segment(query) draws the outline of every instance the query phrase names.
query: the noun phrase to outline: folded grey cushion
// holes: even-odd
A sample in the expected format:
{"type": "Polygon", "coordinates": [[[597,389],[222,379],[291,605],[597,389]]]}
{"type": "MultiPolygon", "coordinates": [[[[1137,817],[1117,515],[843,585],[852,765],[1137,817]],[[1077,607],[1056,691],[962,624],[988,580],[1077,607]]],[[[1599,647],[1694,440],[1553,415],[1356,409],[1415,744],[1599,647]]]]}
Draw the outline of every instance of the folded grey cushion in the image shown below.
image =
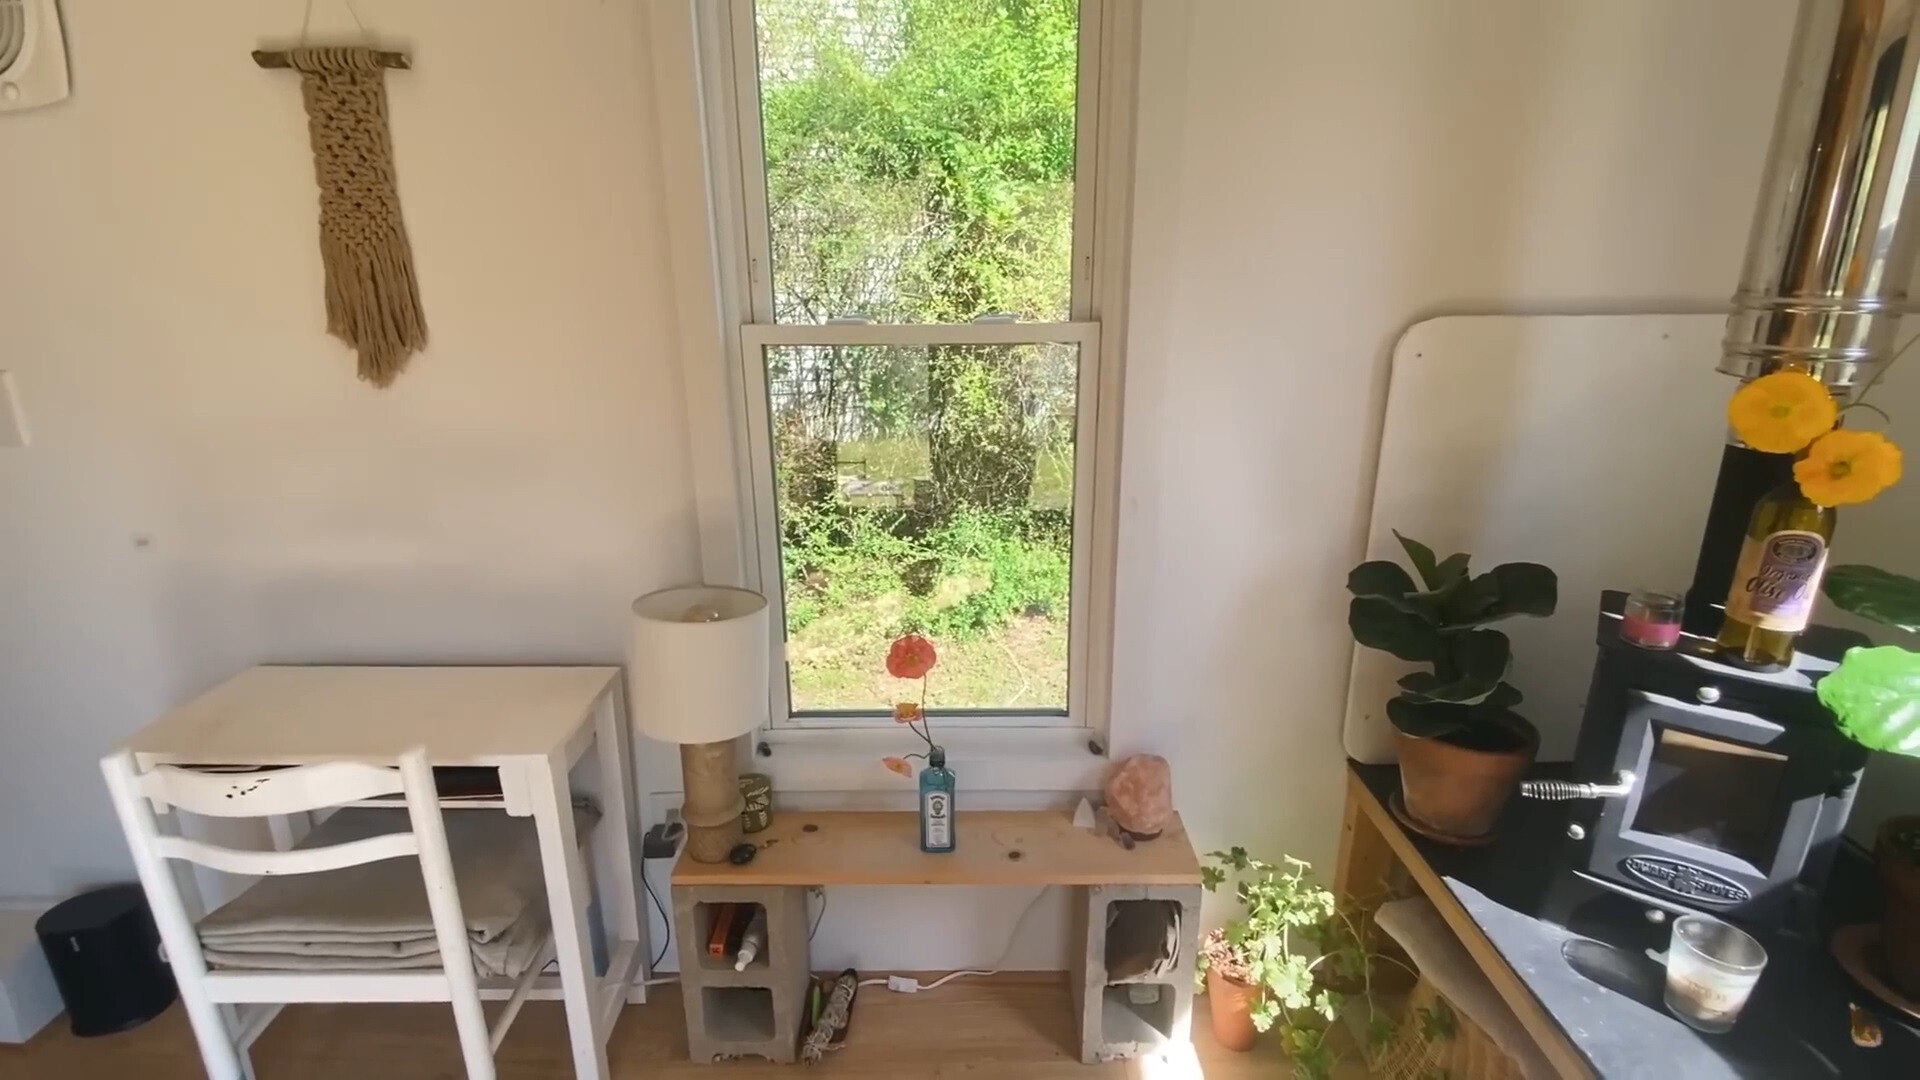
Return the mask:
{"type": "Polygon", "coordinates": [[[1176,967],[1180,954],[1182,907],[1178,901],[1141,900],[1110,904],[1107,920],[1106,966],[1109,980],[1115,982],[1164,977],[1176,967]]]}
{"type": "MultiPolygon", "coordinates": [[[[321,873],[265,877],[200,921],[199,932],[209,965],[227,969],[307,971],[436,970],[441,964],[419,861],[407,856],[321,873]]],[[[543,873],[534,821],[487,810],[454,810],[443,815],[475,972],[483,976],[518,976],[534,963],[546,938],[548,922],[543,873]]],[[[353,808],[338,811],[301,841],[300,848],[324,847],[410,828],[405,809],[353,808]]],[[[583,837],[599,819],[595,810],[576,808],[576,828],[583,837]]]]}

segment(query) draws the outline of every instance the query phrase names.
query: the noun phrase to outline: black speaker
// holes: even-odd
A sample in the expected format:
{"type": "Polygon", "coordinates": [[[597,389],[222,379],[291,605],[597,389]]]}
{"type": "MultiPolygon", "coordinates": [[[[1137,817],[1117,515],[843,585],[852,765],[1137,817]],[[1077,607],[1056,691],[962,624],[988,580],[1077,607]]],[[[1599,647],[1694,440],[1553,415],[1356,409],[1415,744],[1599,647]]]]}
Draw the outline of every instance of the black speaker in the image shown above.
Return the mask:
{"type": "Polygon", "coordinates": [[[120,885],[92,891],[61,902],[39,918],[35,929],[68,1013],[73,1035],[85,1037],[115,1033],[137,1027],[168,1009],[178,993],[170,968],[163,959],[158,932],[142,889],[136,885],[120,885]]]}

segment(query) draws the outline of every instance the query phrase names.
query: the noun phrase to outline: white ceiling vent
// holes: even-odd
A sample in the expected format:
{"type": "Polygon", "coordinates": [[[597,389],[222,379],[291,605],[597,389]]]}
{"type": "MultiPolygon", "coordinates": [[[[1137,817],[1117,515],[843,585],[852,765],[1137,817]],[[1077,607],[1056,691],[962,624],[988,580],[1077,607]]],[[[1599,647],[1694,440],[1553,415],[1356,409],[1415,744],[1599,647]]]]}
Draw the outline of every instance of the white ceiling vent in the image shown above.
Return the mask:
{"type": "Polygon", "coordinates": [[[68,95],[69,85],[66,58],[56,0],[0,0],[0,112],[21,110],[60,101],[68,95]]]}

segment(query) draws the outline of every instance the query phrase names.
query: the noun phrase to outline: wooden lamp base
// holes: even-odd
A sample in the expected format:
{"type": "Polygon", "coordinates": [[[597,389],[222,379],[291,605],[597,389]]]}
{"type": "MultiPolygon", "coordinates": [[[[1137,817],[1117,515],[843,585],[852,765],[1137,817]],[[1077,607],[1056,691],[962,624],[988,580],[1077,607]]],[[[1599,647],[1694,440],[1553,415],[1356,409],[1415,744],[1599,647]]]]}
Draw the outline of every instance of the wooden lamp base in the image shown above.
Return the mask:
{"type": "Polygon", "coordinates": [[[716,742],[680,745],[684,796],[683,815],[688,831],[688,853],[694,861],[704,863],[724,863],[733,848],[742,842],[744,835],[741,818],[746,805],[739,786],[735,739],[716,742]]]}

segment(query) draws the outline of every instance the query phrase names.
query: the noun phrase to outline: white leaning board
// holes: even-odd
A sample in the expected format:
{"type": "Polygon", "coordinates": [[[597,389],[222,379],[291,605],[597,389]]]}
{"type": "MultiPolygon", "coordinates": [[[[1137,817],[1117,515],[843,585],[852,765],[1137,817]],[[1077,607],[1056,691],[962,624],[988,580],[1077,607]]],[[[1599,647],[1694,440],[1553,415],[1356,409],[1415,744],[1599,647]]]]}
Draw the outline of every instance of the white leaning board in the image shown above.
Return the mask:
{"type": "MultiPolygon", "coordinates": [[[[1725,438],[1724,402],[1737,384],[1715,370],[1726,317],[1719,315],[1442,316],[1412,326],[1396,345],[1367,550],[1368,557],[1405,561],[1392,529],[1431,545],[1439,556],[1469,551],[1476,574],[1508,560],[1544,563],[1559,575],[1559,609],[1550,619],[1515,618],[1497,624],[1514,642],[1510,679],[1527,697],[1518,710],[1540,728],[1542,760],[1570,758],[1596,654],[1594,627],[1602,589],[1660,588],[1683,592],[1689,583],[1725,438]]],[[[1394,760],[1392,730],[1384,709],[1399,676],[1416,668],[1379,651],[1355,649],[1343,742],[1350,756],[1369,763],[1394,760]]]]}

